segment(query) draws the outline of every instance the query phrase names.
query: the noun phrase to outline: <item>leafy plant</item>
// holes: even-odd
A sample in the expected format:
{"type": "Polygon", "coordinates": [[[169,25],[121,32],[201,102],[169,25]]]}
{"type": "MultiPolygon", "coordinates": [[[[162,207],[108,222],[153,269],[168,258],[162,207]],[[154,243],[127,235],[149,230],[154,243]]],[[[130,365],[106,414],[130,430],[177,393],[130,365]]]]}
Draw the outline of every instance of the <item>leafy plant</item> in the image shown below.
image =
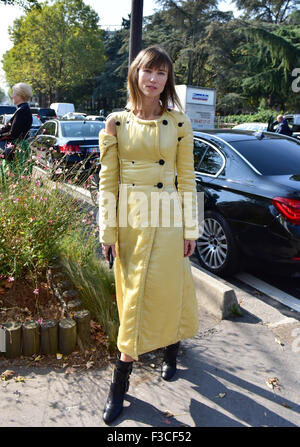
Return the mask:
{"type": "Polygon", "coordinates": [[[98,233],[88,232],[71,232],[61,241],[58,254],[61,263],[68,276],[78,291],[80,299],[83,301],[84,307],[90,311],[93,318],[98,321],[104,330],[108,337],[108,348],[112,351],[116,348],[116,344],[119,324],[117,307],[116,303],[115,286],[113,272],[109,270],[107,266],[97,253],[99,253],[99,245],[96,239],[98,233]]]}
{"type": "Polygon", "coordinates": [[[21,162],[2,163],[0,181],[0,223],[2,230],[0,238],[0,275],[7,277],[20,277],[29,271],[36,272],[45,268],[56,253],[59,240],[69,231],[80,231],[83,226],[82,220],[86,217],[86,213],[80,208],[80,204],[74,199],[63,193],[46,179],[34,179],[30,173],[30,164],[24,155],[21,162]]]}

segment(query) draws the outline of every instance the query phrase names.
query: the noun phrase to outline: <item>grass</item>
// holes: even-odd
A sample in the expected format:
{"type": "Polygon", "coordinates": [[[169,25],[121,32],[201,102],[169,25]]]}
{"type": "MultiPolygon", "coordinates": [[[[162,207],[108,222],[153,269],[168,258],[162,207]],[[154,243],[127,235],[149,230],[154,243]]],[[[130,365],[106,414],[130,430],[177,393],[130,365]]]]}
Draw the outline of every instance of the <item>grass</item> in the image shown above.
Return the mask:
{"type": "Polygon", "coordinates": [[[84,305],[91,313],[93,319],[99,322],[108,337],[108,347],[110,351],[114,350],[116,346],[119,323],[115,294],[115,286],[113,273],[109,271],[105,263],[97,258],[96,253],[91,253],[86,257],[85,262],[80,262],[71,251],[71,246],[69,246],[70,252],[63,251],[60,255],[60,261],[69,278],[75,286],[84,305]]]}

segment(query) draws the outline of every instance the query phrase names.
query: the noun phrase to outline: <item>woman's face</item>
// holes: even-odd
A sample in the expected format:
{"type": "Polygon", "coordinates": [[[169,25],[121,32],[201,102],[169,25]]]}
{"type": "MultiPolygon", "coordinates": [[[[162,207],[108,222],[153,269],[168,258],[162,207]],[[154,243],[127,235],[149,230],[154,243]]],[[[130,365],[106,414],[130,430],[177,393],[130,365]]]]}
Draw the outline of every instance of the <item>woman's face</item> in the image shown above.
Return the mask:
{"type": "Polygon", "coordinates": [[[24,102],[24,98],[18,94],[14,91],[13,90],[12,97],[14,104],[18,105],[24,102]]]}
{"type": "Polygon", "coordinates": [[[164,89],[168,78],[168,71],[167,67],[152,68],[140,67],[138,73],[138,86],[142,94],[146,97],[151,98],[155,98],[160,96],[164,89]]]}

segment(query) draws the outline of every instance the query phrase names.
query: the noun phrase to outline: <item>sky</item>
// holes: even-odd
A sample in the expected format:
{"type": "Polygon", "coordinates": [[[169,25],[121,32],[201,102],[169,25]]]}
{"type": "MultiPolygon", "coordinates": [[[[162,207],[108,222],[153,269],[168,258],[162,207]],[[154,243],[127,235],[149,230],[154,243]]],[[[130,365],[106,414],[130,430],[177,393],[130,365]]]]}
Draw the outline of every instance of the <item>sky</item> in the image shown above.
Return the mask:
{"type": "MultiPolygon", "coordinates": [[[[100,19],[99,23],[102,28],[116,29],[120,27],[122,22],[122,17],[127,18],[131,11],[131,0],[84,0],[84,2],[93,8],[99,15],[100,19]]],[[[13,25],[14,20],[19,17],[24,13],[22,9],[16,6],[11,6],[0,4],[0,28],[1,32],[0,47],[0,62],[4,53],[12,47],[12,44],[9,38],[8,27],[13,25]]],[[[143,15],[145,16],[153,14],[158,7],[158,6],[155,0],[144,0],[143,15]]],[[[2,67],[1,61],[0,63],[0,87],[6,91],[8,88],[5,82],[5,76],[2,67]]],[[[234,10],[230,0],[225,0],[220,2],[219,9],[224,10],[234,10]]]]}

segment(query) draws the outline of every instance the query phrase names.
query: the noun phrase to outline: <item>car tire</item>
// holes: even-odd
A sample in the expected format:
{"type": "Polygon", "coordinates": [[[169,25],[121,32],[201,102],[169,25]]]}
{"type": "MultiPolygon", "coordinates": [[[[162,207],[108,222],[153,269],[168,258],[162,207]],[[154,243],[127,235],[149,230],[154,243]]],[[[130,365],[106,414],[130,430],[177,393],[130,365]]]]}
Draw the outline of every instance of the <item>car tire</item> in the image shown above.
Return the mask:
{"type": "Polygon", "coordinates": [[[225,218],[220,214],[214,211],[207,211],[204,216],[204,220],[201,227],[202,233],[200,237],[196,242],[196,248],[195,252],[201,266],[207,270],[219,276],[228,276],[234,273],[238,270],[238,249],[229,225],[225,218]]]}
{"type": "Polygon", "coordinates": [[[91,179],[91,182],[89,186],[89,189],[92,201],[95,206],[98,206],[98,200],[99,182],[99,173],[94,173],[91,179]]]}

